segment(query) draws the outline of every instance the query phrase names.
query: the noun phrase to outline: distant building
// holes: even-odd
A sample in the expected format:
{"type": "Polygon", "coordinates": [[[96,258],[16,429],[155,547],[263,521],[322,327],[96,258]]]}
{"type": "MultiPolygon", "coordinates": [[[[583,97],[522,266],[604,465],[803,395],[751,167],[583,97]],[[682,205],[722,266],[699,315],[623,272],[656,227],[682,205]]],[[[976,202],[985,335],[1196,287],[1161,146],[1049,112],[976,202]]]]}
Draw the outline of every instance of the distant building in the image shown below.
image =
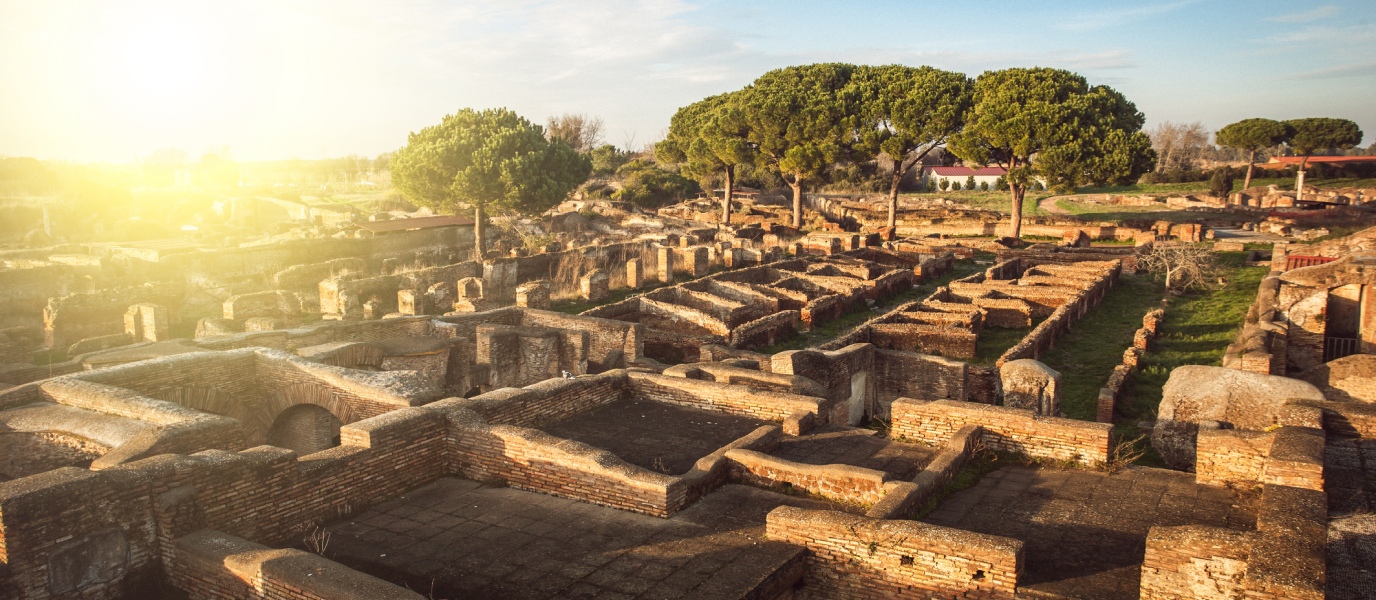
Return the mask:
{"type": "Polygon", "coordinates": [[[992,166],[983,168],[957,167],[925,167],[921,180],[928,190],[937,189],[933,186],[939,186],[940,180],[945,179],[949,181],[951,186],[958,186],[962,189],[970,176],[974,176],[976,188],[978,190],[981,183],[988,183],[989,189],[994,189],[996,181],[1007,173],[1005,168],[992,166]]]}

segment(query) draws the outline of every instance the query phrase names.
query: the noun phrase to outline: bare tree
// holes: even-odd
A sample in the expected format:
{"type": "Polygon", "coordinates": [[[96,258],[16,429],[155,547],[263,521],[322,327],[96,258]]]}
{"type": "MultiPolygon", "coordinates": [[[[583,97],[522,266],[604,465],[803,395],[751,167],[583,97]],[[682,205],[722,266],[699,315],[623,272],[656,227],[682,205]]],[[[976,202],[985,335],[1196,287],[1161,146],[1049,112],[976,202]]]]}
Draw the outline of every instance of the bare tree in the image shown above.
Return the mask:
{"type": "Polygon", "coordinates": [[[604,122],[602,118],[583,114],[574,114],[566,113],[561,116],[550,116],[546,125],[546,133],[547,139],[561,139],[578,152],[583,153],[589,152],[603,143],[604,127],[604,122]]]}
{"type": "Polygon", "coordinates": [[[1153,148],[1158,154],[1157,167],[1158,171],[1177,170],[1188,170],[1193,168],[1202,157],[1205,148],[1209,146],[1210,134],[1201,122],[1185,124],[1166,121],[1159,124],[1149,132],[1153,148]]]}
{"type": "Polygon", "coordinates": [[[1138,268],[1153,273],[1161,273],[1165,275],[1165,285],[1168,290],[1184,290],[1194,287],[1207,287],[1213,281],[1217,271],[1216,256],[1208,246],[1196,244],[1174,243],[1156,244],[1150,253],[1139,256],[1137,260],[1138,268]]]}

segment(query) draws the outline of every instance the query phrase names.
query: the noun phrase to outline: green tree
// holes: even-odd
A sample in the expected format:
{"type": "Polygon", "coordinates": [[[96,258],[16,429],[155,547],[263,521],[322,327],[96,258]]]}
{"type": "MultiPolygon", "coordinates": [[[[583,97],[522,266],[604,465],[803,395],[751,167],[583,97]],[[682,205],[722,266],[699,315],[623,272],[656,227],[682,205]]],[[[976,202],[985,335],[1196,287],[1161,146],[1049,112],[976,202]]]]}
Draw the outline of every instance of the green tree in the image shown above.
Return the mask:
{"type": "Polygon", "coordinates": [[[989,189],[989,183],[986,181],[984,181],[980,183],[980,190],[983,191],[988,191],[989,189]]]}
{"type": "Polygon", "coordinates": [[[655,145],[656,159],[666,163],[683,164],[681,171],[683,175],[702,181],[717,173],[723,174],[725,181],[721,223],[729,225],[738,165],[752,164],[756,157],[755,145],[750,141],[748,125],[743,113],[737,104],[740,92],[713,96],[679,109],[671,119],[670,129],[666,139],[655,145]]]}
{"type": "Polygon", "coordinates": [[[611,144],[604,144],[592,150],[589,155],[593,168],[593,173],[599,175],[611,175],[630,160],[630,153],[619,149],[611,144]]]}
{"type": "Polygon", "coordinates": [[[656,208],[669,201],[681,200],[699,188],[694,181],[683,176],[660,168],[654,162],[643,160],[634,160],[627,163],[617,170],[617,176],[622,180],[622,188],[611,195],[614,200],[630,202],[645,208],[656,208]]]}
{"type": "Polygon", "coordinates": [[[949,186],[949,182],[946,178],[941,178],[939,184],[939,189],[942,191],[946,191],[949,186]]]}
{"type": "Polygon", "coordinates": [[[1226,201],[1227,198],[1232,189],[1233,183],[1233,178],[1230,170],[1226,167],[1215,168],[1210,179],[1210,188],[1213,195],[1226,201]]]}
{"type": "Polygon", "coordinates": [[[964,186],[964,190],[974,190],[976,186],[975,179],[973,175],[968,176],[964,186]]]}
{"type": "Polygon", "coordinates": [[[1215,133],[1216,142],[1221,145],[1249,152],[1248,168],[1242,189],[1249,188],[1253,173],[1256,154],[1258,150],[1286,143],[1294,132],[1290,126],[1284,123],[1264,118],[1251,118],[1230,124],[1215,133]]]}
{"type": "Polygon", "coordinates": [[[888,65],[877,67],[859,66],[851,81],[860,101],[857,152],[890,162],[890,176],[888,227],[895,227],[899,187],[907,173],[934,149],[942,145],[964,126],[964,115],[972,102],[972,82],[963,74],[943,71],[927,66],[915,68],[899,65],[888,65]]]}
{"type": "Polygon", "coordinates": [[[506,109],[477,110],[464,109],[445,117],[440,124],[409,134],[407,145],[395,153],[390,164],[394,185],[410,201],[440,211],[455,213],[461,201],[473,206],[475,221],[475,251],[480,258],[484,251],[485,209],[490,206],[527,214],[537,214],[556,205],[589,176],[592,168],[591,161],[557,138],[548,141],[542,128],[506,109]]]}
{"type": "Polygon", "coordinates": [[[1284,123],[1293,129],[1293,133],[1287,143],[1295,152],[1303,157],[1297,174],[1296,193],[1297,199],[1302,197],[1307,159],[1316,152],[1327,149],[1344,150],[1358,145],[1363,137],[1363,133],[1355,122],[1346,119],[1330,118],[1306,118],[1286,121],[1284,123]]]}
{"type": "Polygon", "coordinates": [[[1089,182],[1127,182],[1150,170],[1154,160],[1149,137],[1140,131],[1145,117],[1119,93],[1105,86],[1090,88],[1084,78],[1068,71],[1045,68],[1017,68],[983,73],[975,83],[974,102],[964,130],[948,145],[957,156],[969,162],[998,165],[1006,169],[1011,198],[1012,237],[1020,237],[1023,199],[1028,189],[1041,175],[1061,190],[1089,182]]]}
{"type": "Polygon", "coordinates": [[[829,168],[846,153],[848,144],[855,142],[857,102],[853,90],[846,89],[855,67],[849,64],[827,63],[784,68],[766,73],[741,92],[739,106],[749,133],[749,140],[754,143],[762,161],[771,169],[780,174],[793,193],[793,227],[802,228],[802,191],[805,185],[824,181],[829,168]]]}

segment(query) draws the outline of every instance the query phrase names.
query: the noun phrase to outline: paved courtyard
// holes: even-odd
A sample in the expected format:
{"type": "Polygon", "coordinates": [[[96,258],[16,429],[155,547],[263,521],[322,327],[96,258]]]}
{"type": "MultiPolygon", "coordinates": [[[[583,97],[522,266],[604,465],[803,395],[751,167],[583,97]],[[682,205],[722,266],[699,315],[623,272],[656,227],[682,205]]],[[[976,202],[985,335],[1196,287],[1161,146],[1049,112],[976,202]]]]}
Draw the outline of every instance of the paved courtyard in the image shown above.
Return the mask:
{"type": "Polygon", "coordinates": [[[562,420],[540,429],[557,437],[574,440],[611,452],[623,460],[644,468],[672,475],[680,475],[690,470],[697,461],[762,426],[776,424],[769,421],[659,402],[634,400],[623,400],[562,420]]]}
{"type": "Polygon", "coordinates": [[[762,539],[766,513],[779,505],[830,509],[827,503],[736,485],[725,486],[667,520],[516,489],[491,487],[466,479],[442,479],[327,528],[332,535],[325,556],[351,567],[439,599],[479,598],[495,599],[595,598],[602,599],[738,599],[784,566],[801,558],[801,548],[762,539]]]}
{"type": "Polygon", "coordinates": [[[1129,469],[1113,474],[1075,469],[1064,470],[1012,465],[984,475],[978,484],[954,495],[925,518],[925,522],[1024,540],[1024,573],[1019,579],[1020,587],[1058,597],[1092,599],[1134,599],[1139,597],[1141,563],[1145,553],[1145,541],[1150,527],[1198,524],[1245,530],[1255,530],[1255,498],[1243,498],[1226,488],[1197,485],[1192,474],[1153,469],[1129,469]]]}
{"type": "Polygon", "coordinates": [[[1376,515],[1376,444],[1376,439],[1341,437],[1329,435],[1325,448],[1325,490],[1328,494],[1330,522],[1328,531],[1326,597],[1334,600],[1356,600],[1376,598],[1376,515]]]}

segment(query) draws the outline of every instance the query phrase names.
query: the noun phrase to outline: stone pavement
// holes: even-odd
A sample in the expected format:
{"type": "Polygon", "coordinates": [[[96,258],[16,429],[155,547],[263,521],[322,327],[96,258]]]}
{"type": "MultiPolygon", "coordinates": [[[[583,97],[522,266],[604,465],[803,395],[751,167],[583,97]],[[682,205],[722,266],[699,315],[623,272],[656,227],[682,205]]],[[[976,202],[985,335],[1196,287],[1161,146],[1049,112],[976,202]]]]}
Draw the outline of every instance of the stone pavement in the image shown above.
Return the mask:
{"type": "Polygon", "coordinates": [[[768,421],[689,407],[650,401],[622,400],[546,426],[542,430],[557,437],[574,440],[611,452],[623,460],[644,468],[672,475],[680,475],[690,470],[698,459],[709,455],[761,426],[775,424],[768,421]]]}
{"type": "Polygon", "coordinates": [[[331,536],[325,556],[348,566],[439,599],[481,598],[490,599],[594,598],[603,599],[738,599],[778,572],[792,573],[804,550],[791,545],[763,540],[765,515],[779,505],[829,509],[828,503],[736,485],[724,486],[668,520],[515,489],[491,487],[466,479],[442,479],[363,513],[327,526],[331,536]]]}
{"type": "Polygon", "coordinates": [[[1145,541],[1150,527],[1198,524],[1254,531],[1256,498],[1243,498],[1228,489],[1195,484],[1193,475],[1157,469],[1133,468],[1114,474],[1076,469],[1039,468],[1017,465],[988,473],[974,486],[953,495],[923,520],[930,523],[1024,540],[1024,570],[1018,586],[1048,596],[1091,599],[1134,599],[1139,597],[1141,564],[1145,553],[1145,541]]]}
{"type": "Polygon", "coordinates": [[[1326,597],[1333,600],[1354,600],[1376,598],[1376,514],[1376,444],[1376,439],[1340,437],[1329,435],[1325,448],[1325,490],[1328,495],[1330,524],[1328,529],[1326,597]]]}
{"type": "Polygon", "coordinates": [[[829,425],[796,437],[786,437],[780,446],[772,455],[788,460],[811,465],[844,464],[882,471],[888,474],[890,480],[910,481],[933,458],[936,449],[922,445],[896,442],[878,435],[872,430],[829,425]]]}

